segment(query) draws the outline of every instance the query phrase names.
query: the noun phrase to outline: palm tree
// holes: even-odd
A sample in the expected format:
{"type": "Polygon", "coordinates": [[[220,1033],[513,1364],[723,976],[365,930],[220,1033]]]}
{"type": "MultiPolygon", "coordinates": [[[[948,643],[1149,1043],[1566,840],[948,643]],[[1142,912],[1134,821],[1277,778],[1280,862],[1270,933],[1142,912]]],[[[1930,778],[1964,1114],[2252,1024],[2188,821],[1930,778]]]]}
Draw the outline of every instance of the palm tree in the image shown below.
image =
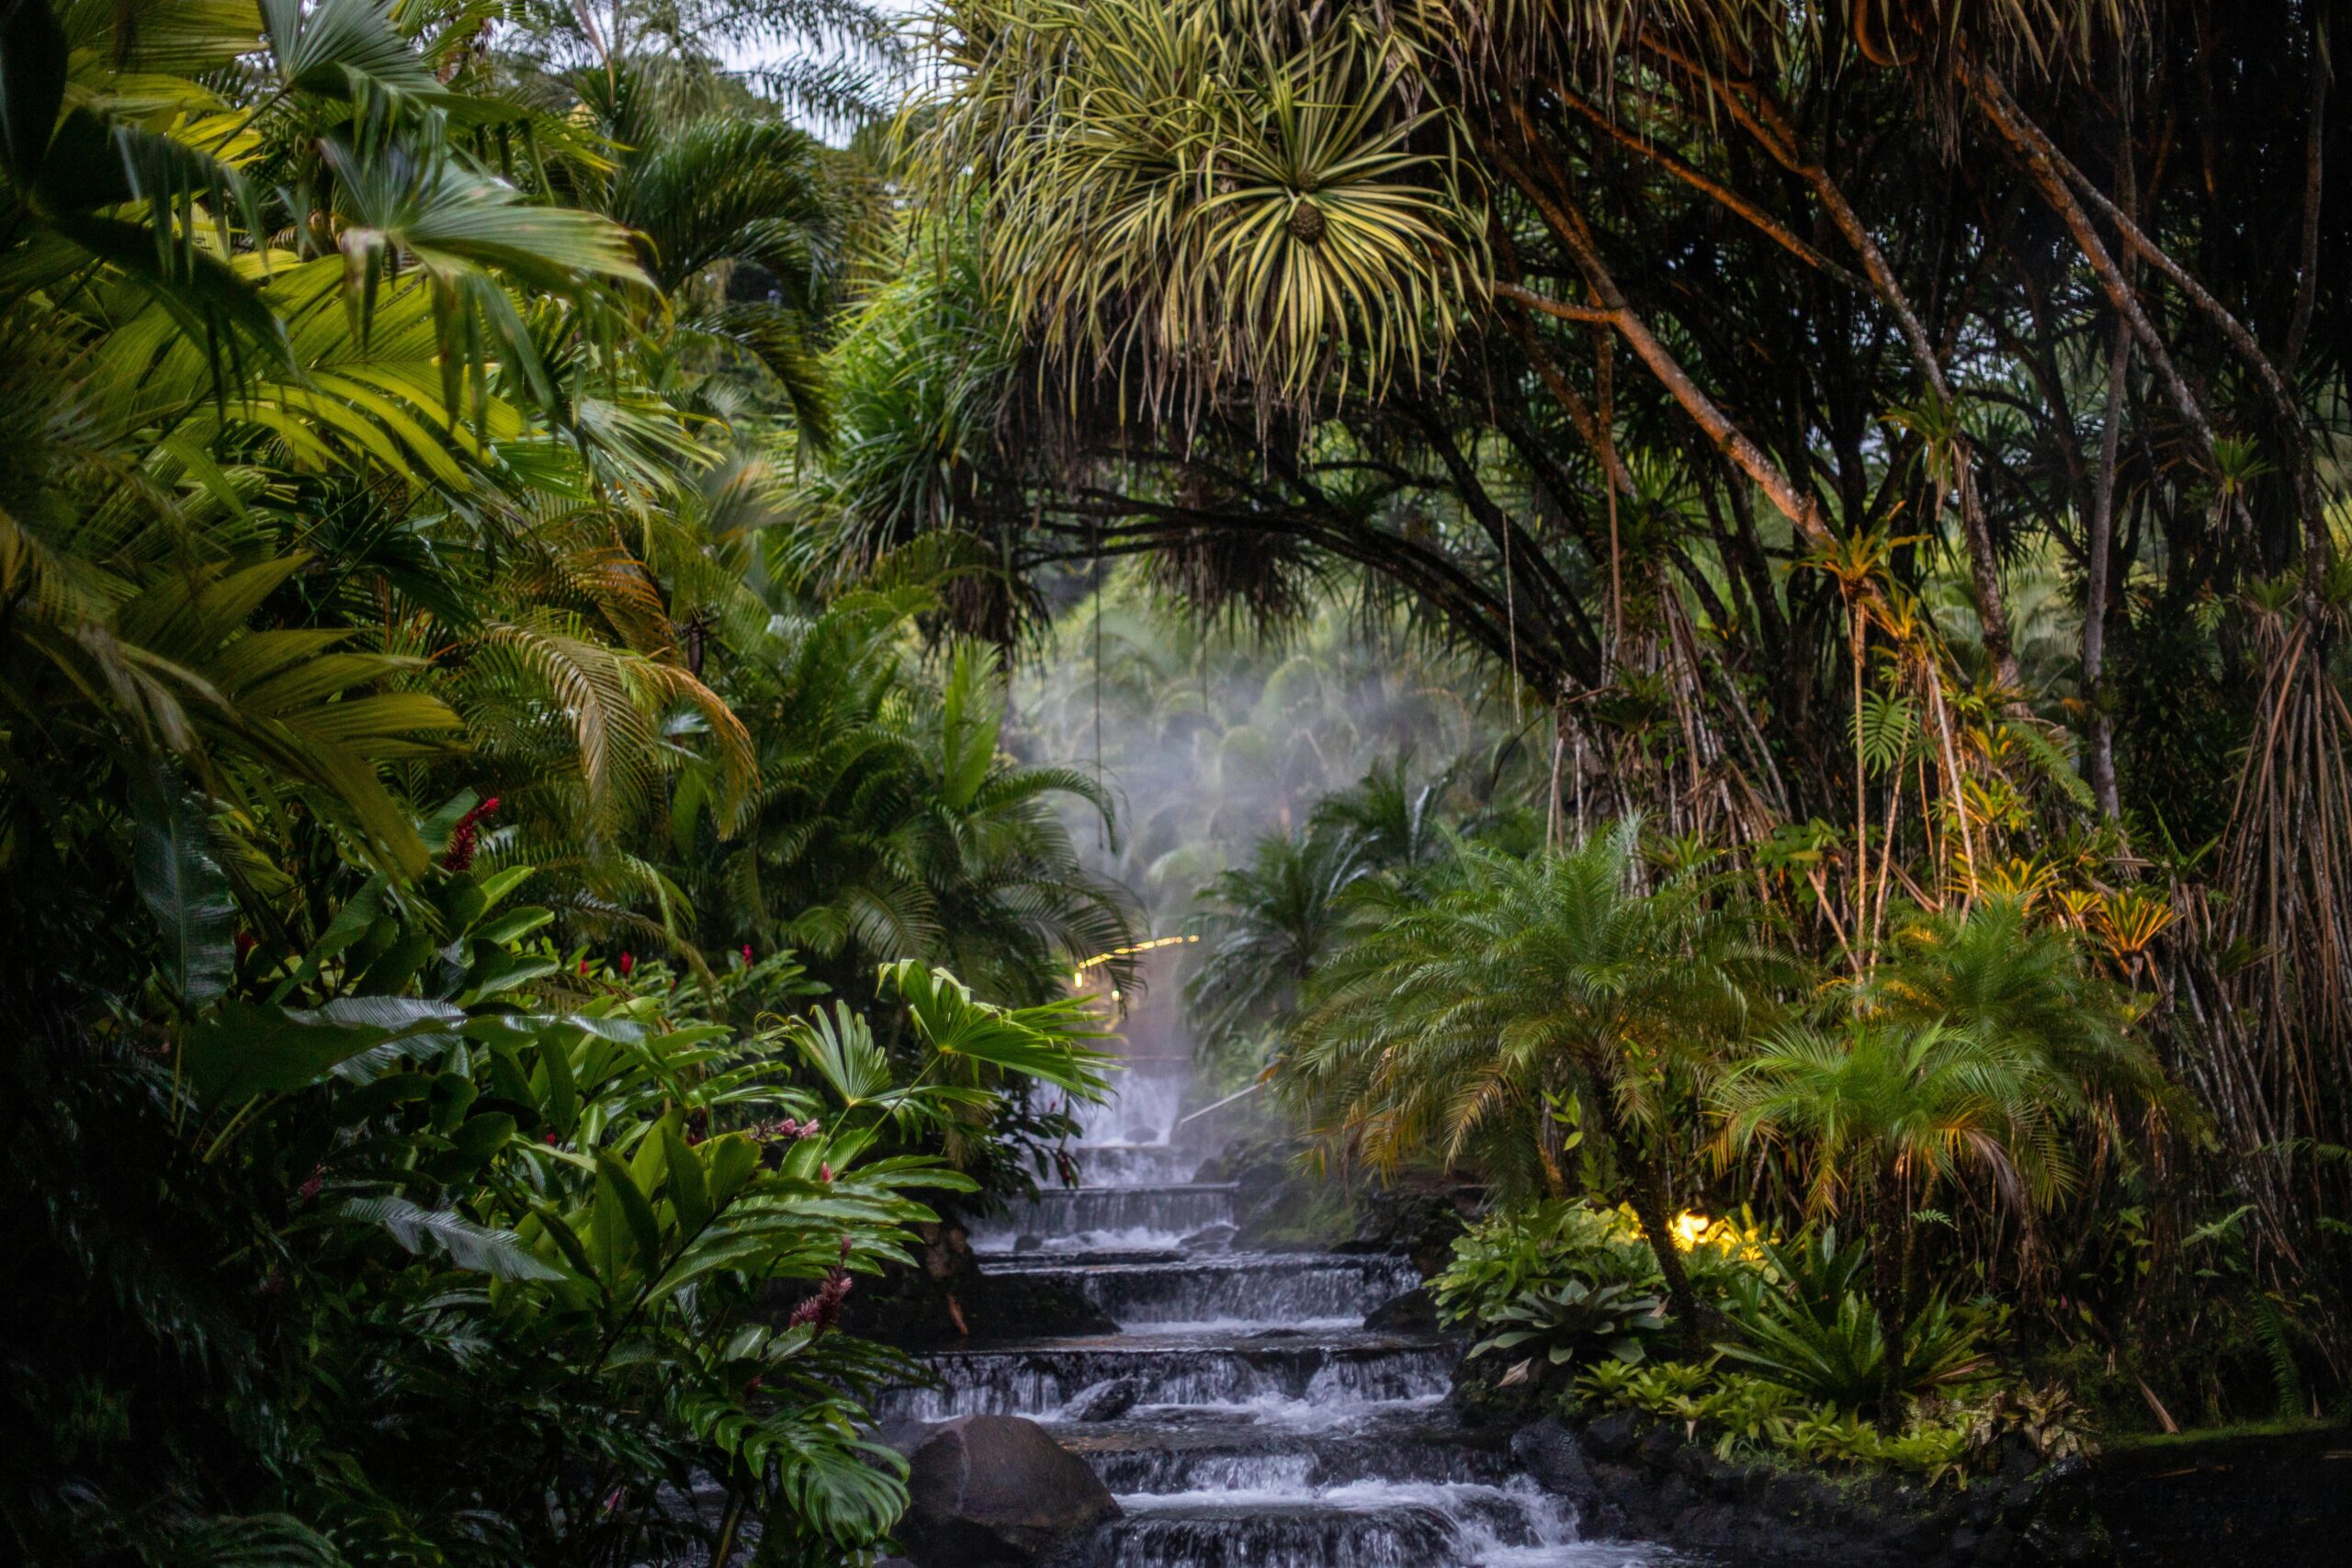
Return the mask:
{"type": "Polygon", "coordinates": [[[754,101],[686,113],[643,64],[623,62],[572,75],[583,107],[616,149],[609,173],[586,182],[584,199],[632,231],[643,265],[676,312],[671,348],[764,370],[783,390],[804,438],[820,450],[831,443],[833,416],[817,349],[820,322],[838,294],[857,216],[847,160],[754,101]]]}
{"type": "Polygon", "coordinates": [[[1339,833],[1355,844],[1373,867],[1409,871],[1436,863],[1450,848],[1441,823],[1440,810],[1451,782],[1450,774],[1432,779],[1414,789],[1406,783],[1410,756],[1408,750],[1385,765],[1375,762],[1353,788],[1324,798],[1314,810],[1316,826],[1339,833]]]}
{"type": "Polygon", "coordinates": [[[1468,844],[1424,895],[1396,899],[1332,967],[1295,1035],[1286,1085],[1314,1133],[1385,1169],[1426,1146],[1453,1160],[1471,1155],[1506,1186],[1523,1182],[1532,1165],[1555,1190],[1563,1182],[1555,1105],[1575,1095],[1613,1156],[1694,1353],[1700,1343],[1700,1309],[1671,1237],[1678,1117],[1694,1070],[1748,1030],[1752,1001],[1775,975],[1775,959],[1753,942],[1740,915],[1712,909],[1694,885],[1678,881],[1648,892],[1639,886],[1638,826],[1626,823],[1566,852],[1522,859],[1468,844]]]}
{"type": "Polygon", "coordinates": [[[1215,1050],[1277,1033],[1292,1022],[1307,982],[1338,951],[1345,935],[1349,895],[1374,868],[1352,836],[1318,825],[1300,832],[1265,834],[1255,842],[1245,864],[1224,871],[1199,897],[1192,927],[1205,944],[1197,967],[1184,984],[1188,1013],[1201,1043],[1215,1050]]]}
{"type": "Polygon", "coordinates": [[[1770,1033],[1720,1079],[1712,1092],[1719,1156],[1729,1161],[1778,1143],[1800,1147],[1809,1177],[1806,1204],[1815,1213],[1835,1213],[1845,1201],[1859,1198],[1873,1232],[1874,1302],[1894,1345],[1903,1345],[1907,1330],[1917,1213],[1942,1189],[1973,1174],[1989,1183],[1998,1201],[2030,1217],[2071,1187],[2075,1170],[2063,1136],[2064,1100],[2041,1055],[2015,1035],[1962,1022],[1855,1019],[1838,1030],[1791,1027],[1770,1033]]]}
{"type": "Polygon", "coordinates": [[[1022,766],[1001,750],[1001,692],[969,652],[956,655],[937,688],[918,683],[899,651],[910,616],[931,603],[924,593],[854,594],[814,615],[777,617],[776,627],[738,650],[729,693],[759,741],[759,791],[741,826],[728,822],[701,773],[680,777],[672,812],[673,846],[707,914],[704,930],[717,946],[749,940],[805,950],[835,984],[864,988],[877,964],[912,956],[951,966],[989,1000],[1035,1005],[1058,993],[1072,962],[1129,944],[1136,929],[1125,894],[1085,869],[1055,806],[1065,798],[1108,816],[1109,802],[1090,775],[1073,768],[1022,766]]]}
{"type": "Polygon", "coordinates": [[[2136,1012],[2128,996],[2085,964],[2070,932],[2032,918],[2025,900],[2015,897],[1982,897],[1969,909],[1918,918],[1898,931],[1893,949],[1861,990],[1860,1003],[1872,1016],[1916,1027],[1944,1021],[2030,1052],[2068,1111],[2096,1111],[2118,1103],[2154,1102],[2178,1110],[2178,1098],[2147,1044],[2132,1028],[2136,1012]]]}

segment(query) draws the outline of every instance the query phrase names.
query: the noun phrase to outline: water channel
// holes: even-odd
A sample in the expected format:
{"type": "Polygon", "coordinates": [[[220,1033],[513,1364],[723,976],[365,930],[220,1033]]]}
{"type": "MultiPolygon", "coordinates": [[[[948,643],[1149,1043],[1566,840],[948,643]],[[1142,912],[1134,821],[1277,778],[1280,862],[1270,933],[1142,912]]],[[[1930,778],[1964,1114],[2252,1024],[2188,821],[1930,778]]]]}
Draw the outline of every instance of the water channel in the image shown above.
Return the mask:
{"type": "Polygon", "coordinates": [[[974,1345],[927,1357],[940,1387],[902,1391],[879,1414],[930,1421],[979,1413],[1031,1416],[1095,1470],[1125,1511],[1093,1544],[1097,1568],[1615,1568],[1667,1562],[1664,1551],[1632,1542],[1580,1540],[1573,1510],[1515,1471],[1500,1433],[1465,1427],[1446,1404],[1455,1348],[1435,1338],[1366,1331],[1365,1314],[1419,1280],[1401,1256],[1232,1251],[1234,1189],[1193,1179],[1203,1157],[1170,1142],[1185,1077],[1138,1067],[1126,1075],[1118,1100],[1092,1113],[1090,1143],[1077,1150],[1085,1187],[1048,1191],[973,1238],[990,1274],[1047,1273],[1078,1286],[1122,1326],[1118,1335],[974,1345]]]}

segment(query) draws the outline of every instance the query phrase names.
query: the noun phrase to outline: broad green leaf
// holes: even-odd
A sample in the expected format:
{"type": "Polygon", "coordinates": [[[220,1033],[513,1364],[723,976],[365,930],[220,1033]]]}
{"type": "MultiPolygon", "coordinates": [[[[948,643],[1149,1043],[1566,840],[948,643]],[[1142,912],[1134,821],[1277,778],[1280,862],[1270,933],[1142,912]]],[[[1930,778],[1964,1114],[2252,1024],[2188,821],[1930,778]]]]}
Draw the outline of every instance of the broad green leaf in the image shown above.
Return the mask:
{"type": "Polygon", "coordinates": [[[659,1271],[662,1263],[664,1248],[659,1222],[646,1196],[624,1165],[611,1154],[600,1151],[597,1155],[597,1207],[601,1214],[608,1202],[619,1212],[642,1268],[650,1275],[659,1271]]]}
{"type": "Polygon", "coordinates": [[[677,1213],[682,1230],[690,1234],[700,1230],[710,1222],[712,1210],[701,1160],[672,1122],[664,1121],[660,1134],[665,1146],[669,1197],[677,1213]]]}
{"type": "Polygon", "coordinates": [[[235,911],[227,879],[209,852],[209,818],[201,799],[163,777],[151,788],[133,791],[133,873],[138,890],[162,933],[165,979],[185,1003],[195,1008],[223,993],[235,964],[232,931],[235,911]]]}
{"type": "Polygon", "coordinates": [[[334,1020],[246,1001],[230,1000],[216,1016],[191,1029],[181,1047],[181,1073],[191,1092],[205,1105],[217,1106],[261,1093],[290,1091],[322,1081],[334,1068],[384,1043],[390,1032],[379,1025],[334,1020]]]}
{"type": "Polygon", "coordinates": [[[451,1211],[428,1210],[406,1199],[392,1195],[350,1200],[338,1206],[336,1213],[345,1219],[382,1227],[410,1253],[421,1253],[429,1245],[444,1251],[458,1267],[507,1280],[552,1280],[561,1276],[528,1251],[514,1233],[482,1226],[451,1211]]]}

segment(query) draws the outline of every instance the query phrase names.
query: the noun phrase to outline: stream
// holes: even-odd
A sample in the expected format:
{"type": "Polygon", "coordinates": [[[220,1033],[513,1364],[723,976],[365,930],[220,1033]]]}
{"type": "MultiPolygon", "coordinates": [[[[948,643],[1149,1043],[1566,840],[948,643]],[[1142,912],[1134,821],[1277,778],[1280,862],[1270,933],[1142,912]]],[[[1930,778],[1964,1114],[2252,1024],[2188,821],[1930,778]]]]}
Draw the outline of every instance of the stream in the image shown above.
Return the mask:
{"type": "Polygon", "coordinates": [[[1114,1134],[1076,1150],[1087,1186],[1046,1192],[972,1238],[989,1274],[1046,1273],[1078,1286],[1122,1326],[1119,1335],[1003,1342],[936,1352],[925,1358],[941,1386],[899,1392],[886,1415],[930,1421],[978,1413],[1031,1416],[1093,1468],[1125,1511],[1093,1543],[1096,1568],[1607,1568],[1667,1562],[1662,1551],[1632,1542],[1580,1542],[1572,1508],[1516,1472],[1499,1432],[1464,1427],[1445,1403],[1455,1349],[1439,1338],[1365,1331],[1364,1314],[1419,1280],[1401,1256],[1233,1252],[1234,1189],[1192,1179],[1201,1161],[1169,1143],[1183,1080],[1132,1073],[1105,1121],[1114,1134]]]}

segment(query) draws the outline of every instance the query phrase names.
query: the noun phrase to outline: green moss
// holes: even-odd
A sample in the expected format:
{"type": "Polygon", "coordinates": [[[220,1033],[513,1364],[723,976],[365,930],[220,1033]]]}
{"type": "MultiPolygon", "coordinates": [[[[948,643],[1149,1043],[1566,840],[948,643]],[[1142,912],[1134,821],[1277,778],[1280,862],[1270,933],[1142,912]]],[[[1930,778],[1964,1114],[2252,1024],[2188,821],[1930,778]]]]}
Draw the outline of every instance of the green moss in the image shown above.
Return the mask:
{"type": "Polygon", "coordinates": [[[2191,1427],[2177,1433],[2128,1433],[2104,1439],[2102,1447],[2109,1451],[2129,1451],[2183,1448],[2237,1439],[2289,1436],[2334,1430],[2351,1432],[2341,1421],[2303,1417],[2215,1427],[2191,1427]]]}

